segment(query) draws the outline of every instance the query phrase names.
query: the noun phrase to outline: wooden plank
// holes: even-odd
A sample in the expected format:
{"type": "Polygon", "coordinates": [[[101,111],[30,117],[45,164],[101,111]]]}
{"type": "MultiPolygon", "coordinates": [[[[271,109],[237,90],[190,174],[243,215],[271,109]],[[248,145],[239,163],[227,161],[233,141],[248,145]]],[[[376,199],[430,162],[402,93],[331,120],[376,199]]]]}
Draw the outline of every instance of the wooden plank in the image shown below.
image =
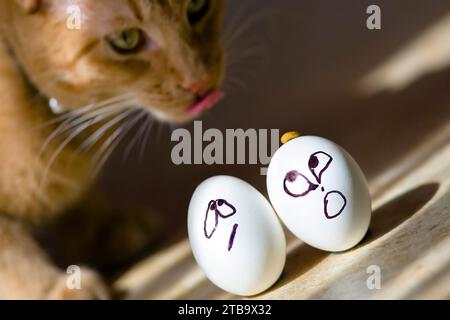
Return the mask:
{"type": "MultiPolygon", "coordinates": [[[[416,161],[414,171],[401,161],[393,171],[404,172],[398,168],[407,167],[409,171],[392,179],[392,183],[374,199],[374,212],[369,234],[359,246],[345,253],[332,254],[309,247],[293,237],[289,236],[288,256],[285,271],[281,279],[269,290],[256,298],[269,299],[364,299],[377,298],[386,299],[409,298],[450,298],[450,190],[450,133],[450,125],[440,130],[437,138],[428,140],[440,145],[439,149],[421,146],[416,149],[415,156],[423,161],[416,161]],[[382,283],[381,290],[369,290],[366,284],[368,277],[367,268],[372,265],[380,266],[382,283]],[[430,149],[435,151],[430,154],[430,149]]],[[[142,262],[121,277],[116,283],[116,288],[128,292],[127,298],[146,299],[221,299],[236,298],[214,287],[206,278],[195,262],[191,254],[189,244],[186,240],[142,262]]]]}

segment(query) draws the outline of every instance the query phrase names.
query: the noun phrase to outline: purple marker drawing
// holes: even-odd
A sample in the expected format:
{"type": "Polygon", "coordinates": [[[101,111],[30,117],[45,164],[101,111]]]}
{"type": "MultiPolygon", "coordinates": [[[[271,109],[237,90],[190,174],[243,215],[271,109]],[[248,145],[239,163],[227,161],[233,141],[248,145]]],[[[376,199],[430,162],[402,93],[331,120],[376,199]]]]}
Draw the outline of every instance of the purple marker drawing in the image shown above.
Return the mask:
{"type": "Polygon", "coordinates": [[[329,219],[333,219],[340,215],[344,209],[347,203],[347,201],[345,197],[341,192],[337,191],[330,191],[332,192],[328,192],[324,198],[324,208],[325,216],[329,219]],[[334,212],[333,214],[329,208],[328,209],[329,199],[332,196],[336,196],[343,201],[342,205],[338,211],[337,209],[335,213],[334,212]]]}
{"type": "MultiPolygon", "coordinates": [[[[320,186],[322,192],[325,192],[325,188],[321,186],[322,182],[322,177],[331,164],[334,159],[327,153],[319,150],[311,155],[308,162],[308,167],[318,184],[312,183],[306,176],[295,170],[290,171],[287,173],[283,182],[283,188],[286,194],[295,198],[305,197],[311,192],[316,190],[320,186]],[[300,177],[306,181],[307,189],[300,193],[294,193],[289,188],[289,184],[295,183],[300,177]],[[327,157],[325,165],[318,171],[320,164],[319,155],[327,157]]],[[[331,191],[326,194],[324,198],[324,213],[327,219],[333,219],[338,217],[342,213],[346,206],[347,202],[346,197],[339,191],[331,191]],[[338,197],[342,202],[342,206],[337,210],[333,210],[329,208],[329,201],[332,197],[338,197]]]]}
{"type": "MultiPolygon", "coordinates": [[[[218,227],[219,219],[227,219],[235,215],[237,211],[235,207],[227,201],[223,199],[219,199],[215,200],[211,200],[208,204],[206,211],[204,223],[204,234],[207,239],[211,239],[218,227]],[[208,231],[208,221],[210,218],[212,214],[214,219],[214,224],[212,230],[208,231]]],[[[238,224],[235,224],[231,233],[228,246],[228,252],[232,249],[238,226],[238,224]]]]}
{"type": "Polygon", "coordinates": [[[319,187],[315,184],[309,181],[309,179],[305,176],[297,171],[294,170],[287,173],[285,178],[284,181],[284,191],[291,196],[297,198],[305,196],[319,187]],[[303,193],[299,194],[295,194],[295,193],[290,191],[288,185],[288,183],[294,183],[299,177],[303,178],[306,182],[308,184],[308,188],[303,193]]]}
{"type": "Polygon", "coordinates": [[[238,224],[235,224],[233,227],[230,237],[228,247],[228,251],[232,251],[231,250],[233,246],[237,230],[238,226],[238,224]]]}
{"type": "Polygon", "coordinates": [[[328,154],[324,152],[320,151],[311,155],[308,164],[310,170],[316,179],[316,180],[320,185],[322,181],[322,176],[323,174],[328,168],[333,160],[333,158],[328,154]],[[316,170],[320,163],[318,157],[318,155],[325,155],[328,159],[328,160],[324,167],[320,170],[318,174],[317,175],[316,170]]]}
{"type": "Polygon", "coordinates": [[[218,215],[216,212],[216,201],[213,200],[209,202],[206,212],[204,223],[204,233],[206,237],[206,238],[210,239],[215,232],[217,228],[218,224],[218,215]],[[208,230],[208,224],[207,226],[208,219],[210,215],[210,211],[213,211],[214,213],[214,218],[215,220],[214,227],[209,233],[208,230]]]}

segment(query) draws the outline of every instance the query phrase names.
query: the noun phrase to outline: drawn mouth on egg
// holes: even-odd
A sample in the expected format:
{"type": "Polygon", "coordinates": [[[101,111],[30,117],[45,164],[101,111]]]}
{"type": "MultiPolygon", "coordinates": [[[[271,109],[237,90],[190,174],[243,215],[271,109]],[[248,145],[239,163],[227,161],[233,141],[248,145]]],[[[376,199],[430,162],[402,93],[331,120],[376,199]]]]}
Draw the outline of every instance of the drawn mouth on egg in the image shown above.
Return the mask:
{"type": "MultiPolygon", "coordinates": [[[[204,225],[204,234],[207,239],[211,239],[218,227],[220,219],[227,219],[235,215],[237,211],[235,207],[227,201],[223,199],[218,199],[216,200],[211,200],[208,205],[205,216],[204,225]],[[211,225],[211,217],[212,215],[214,220],[211,225]]],[[[228,251],[232,250],[238,227],[238,224],[234,224],[232,229],[230,235],[228,243],[228,251]]]]}
{"type": "MultiPolygon", "coordinates": [[[[300,198],[308,196],[312,192],[316,191],[320,187],[322,192],[325,192],[325,188],[322,185],[322,179],[324,174],[333,162],[333,158],[327,152],[319,151],[312,154],[309,159],[308,164],[309,170],[317,183],[313,183],[307,176],[295,170],[289,171],[286,175],[283,184],[283,186],[285,193],[294,198],[300,198]]],[[[341,215],[347,204],[347,200],[343,193],[337,190],[333,190],[326,193],[323,200],[323,210],[326,218],[330,220],[336,218],[341,215]],[[331,207],[330,202],[337,203],[339,204],[331,207]]]]}

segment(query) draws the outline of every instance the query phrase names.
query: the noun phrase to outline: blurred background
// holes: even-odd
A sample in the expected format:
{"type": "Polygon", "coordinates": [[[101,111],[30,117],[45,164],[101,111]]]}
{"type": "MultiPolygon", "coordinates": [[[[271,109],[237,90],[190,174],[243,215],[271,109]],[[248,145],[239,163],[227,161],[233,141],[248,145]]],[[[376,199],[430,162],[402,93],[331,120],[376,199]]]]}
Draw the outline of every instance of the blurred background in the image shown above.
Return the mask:
{"type": "MultiPolygon", "coordinates": [[[[233,129],[237,128],[278,129],[282,132],[295,129],[306,135],[324,136],[343,146],[352,154],[372,182],[440,130],[448,125],[450,120],[450,2],[445,0],[421,1],[400,0],[394,1],[377,1],[382,13],[382,30],[371,31],[366,28],[366,9],[373,1],[277,0],[227,0],[226,33],[237,36],[229,49],[230,66],[225,86],[227,98],[202,119],[204,128],[233,129]]],[[[154,127],[142,157],[138,145],[125,161],[122,153],[130,141],[124,143],[123,147],[109,163],[102,176],[102,184],[117,207],[150,207],[163,221],[167,241],[174,241],[186,236],[186,213],[191,194],[199,183],[212,175],[227,174],[243,178],[265,193],[265,177],[260,175],[260,165],[249,166],[235,165],[173,165],[170,156],[174,143],[170,143],[171,127],[160,123],[154,127]]],[[[192,125],[187,125],[187,129],[193,132],[192,125]]]]}
{"type": "MultiPolygon", "coordinates": [[[[234,39],[229,45],[229,69],[225,87],[227,98],[202,119],[204,129],[217,128],[221,130],[238,128],[279,129],[281,133],[295,129],[306,135],[318,135],[331,139],[345,148],[356,159],[369,179],[372,195],[376,197],[399,177],[411,170],[434,150],[449,144],[450,104],[450,2],[446,0],[422,1],[418,0],[374,1],[354,0],[336,1],[314,0],[227,0],[225,34],[234,39]],[[376,3],[381,9],[382,29],[373,31],[366,29],[367,7],[376,3]]],[[[186,220],[188,202],[196,186],[209,176],[225,174],[239,177],[249,182],[266,195],[265,177],[260,175],[260,165],[249,166],[235,165],[173,165],[170,156],[174,143],[170,143],[171,127],[160,123],[154,128],[142,155],[138,148],[124,161],[123,152],[129,142],[125,142],[108,164],[101,177],[101,185],[116,208],[145,208],[157,221],[158,239],[148,255],[159,253],[187,237],[186,220]]],[[[193,132],[192,125],[186,125],[187,129],[193,132]]]]}

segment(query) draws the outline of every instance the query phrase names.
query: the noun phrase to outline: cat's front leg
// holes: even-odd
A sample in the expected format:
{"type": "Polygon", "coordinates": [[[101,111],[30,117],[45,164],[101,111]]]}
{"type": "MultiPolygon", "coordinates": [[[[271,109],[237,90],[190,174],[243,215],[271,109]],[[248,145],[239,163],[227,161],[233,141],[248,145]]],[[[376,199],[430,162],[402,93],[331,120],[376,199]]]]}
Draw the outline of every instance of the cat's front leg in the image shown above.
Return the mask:
{"type": "Polygon", "coordinates": [[[104,194],[97,186],[93,186],[82,200],[63,215],[54,219],[49,223],[36,230],[35,235],[41,245],[58,264],[65,267],[74,263],[86,264],[107,271],[132,263],[137,258],[153,250],[160,242],[164,233],[165,222],[160,214],[151,208],[138,206],[127,208],[118,208],[111,203],[111,199],[104,194]]]}
{"type": "Polygon", "coordinates": [[[108,298],[108,291],[98,276],[92,271],[81,269],[80,286],[76,288],[71,288],[67,284],[68,275],[54,265],[33,239],[27,229],[23,224],[8,217],[0,215],[0,299],[104,299],[108,298]]]}

